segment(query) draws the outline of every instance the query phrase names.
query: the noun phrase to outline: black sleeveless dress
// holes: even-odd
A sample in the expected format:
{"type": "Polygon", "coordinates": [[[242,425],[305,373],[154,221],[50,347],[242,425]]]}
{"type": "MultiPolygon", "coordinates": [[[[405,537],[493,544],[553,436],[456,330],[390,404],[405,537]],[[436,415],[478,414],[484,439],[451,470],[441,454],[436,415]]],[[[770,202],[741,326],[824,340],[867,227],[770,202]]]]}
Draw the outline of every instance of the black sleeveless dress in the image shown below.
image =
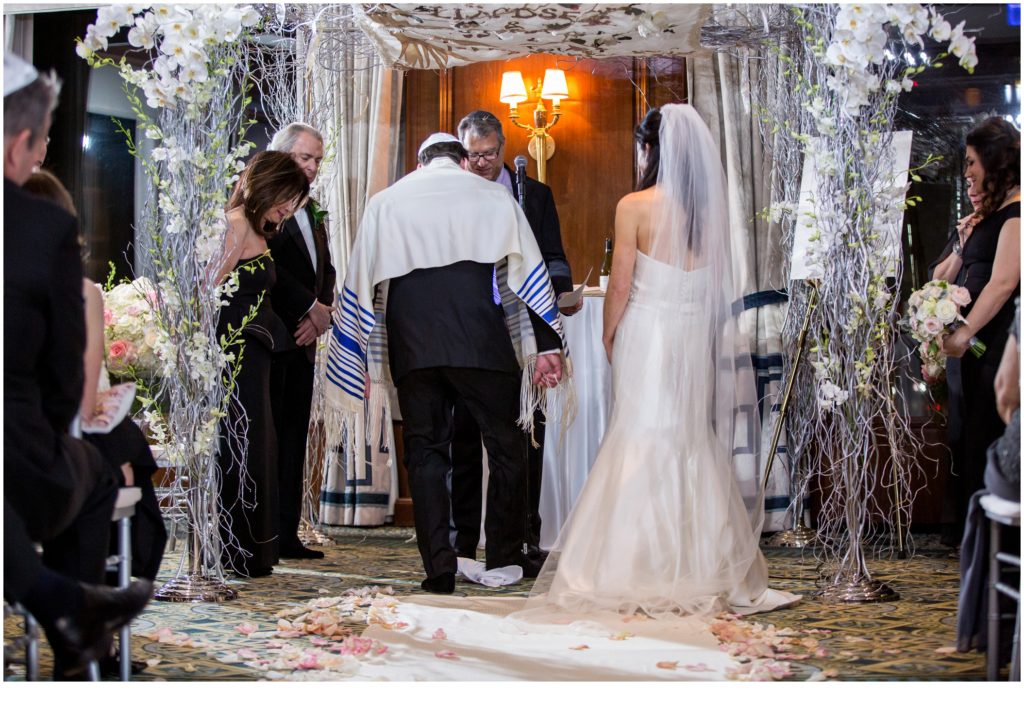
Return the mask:
{"type": "Polygon", "coordinates": [[[272,310],[269,295],[276,278],[273,260],[269,252],[253,258],[240,259],[235,269],[239,274],[239,288],[221,312],[217,335],[228,334],[228,325],[237,330],[252,309],[257,308],[256,316],[244,328],[241,345],[232,349],[241,364],[235,383],[235,393],[221,428],[221,532],[225,545],[223,560],[224,566],[243,576],[264,576],[278,560],[277,444],[270,400],[270,372],[272,351],[283,347],[287,332],[282,322],[272,310]],[[238,461],[244,462],[246,475],[240,473],[238,461]],[[230,435],[228,427],[233,427],[237,435],[230,435]]]}
{"type": "MultiPolygon", "coordinates": [[[[968,350],[962,358],[947,359],[947,380],[949,388],[949,410],[948,439],[952,454],[953,468],[952,480],[947,484],[944,520],[952,524],[946,540],[958,543],[963,532],[969,499],[974,492],[983,488],[987,448],[1004,432],[1004,425],[996,409],[994,381],[1014,318],[1015,300],[1020,292],[1019,281],[1017,287],[990,321],[975,334],[988,348],[978,359],[968,350]]],[[[991,278],[1000,231],[1007,220],[1020,217],[1020,202],[1015,202],[994,212],[977,224],[963,247],[962,255],[963,263],[955,284],[967,287],[973,302],[961,311],[965,317],[991,278]]]]}

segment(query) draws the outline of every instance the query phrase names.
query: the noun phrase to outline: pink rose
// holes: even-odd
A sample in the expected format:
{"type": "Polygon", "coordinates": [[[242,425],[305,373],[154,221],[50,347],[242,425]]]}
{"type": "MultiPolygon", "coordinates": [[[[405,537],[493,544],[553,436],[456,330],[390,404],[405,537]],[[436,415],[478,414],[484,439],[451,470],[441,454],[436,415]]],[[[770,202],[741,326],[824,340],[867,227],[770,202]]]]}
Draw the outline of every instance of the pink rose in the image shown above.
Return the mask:
{"type": "Polygon", "coordinates": [[[118,340],[111,343],[108,351],[107,362],[108,368],[115,371],[122,370],[127,367],[134,349],[129,341],[118,340]]]}
{"type": "Polygon", "coordinates": [[[943,324],[935,317],[930,317],[923,322],[924,331],[930,336],[937,336],[944,328],[943,324]]]}
{"type": "Polygon", "coordinates": [[[108,308],[104,308],[103,314],[104,326],[110,326],[114,321],[114,316],[112,310],[108,308]]]}
{"type": "Polygon", "coordinates": [[[953,286],[951,289],[950,297],[954,303],[956,303],[959,307],[963,307],[971,302],[971,296],[969,291],[965,287],[959,286],[953,286]]]}

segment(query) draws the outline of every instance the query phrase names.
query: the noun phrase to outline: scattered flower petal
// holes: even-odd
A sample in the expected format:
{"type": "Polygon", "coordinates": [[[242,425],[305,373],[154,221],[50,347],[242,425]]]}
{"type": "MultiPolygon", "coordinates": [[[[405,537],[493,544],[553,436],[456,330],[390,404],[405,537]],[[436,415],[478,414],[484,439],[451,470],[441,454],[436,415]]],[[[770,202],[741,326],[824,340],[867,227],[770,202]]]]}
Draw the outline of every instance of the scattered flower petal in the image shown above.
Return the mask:
{"type": "Polygon", "coordinates": [[[656,663],[656,667],[660,669],[673,670],[677,669],[678,665],[679,665],[678,661],[660,661],[656,663]]]}
{"type": "Polygon", "coordinates": [[[454,652],[446,649],[447,650],[442,650],[435,653],[435,657],[442,659],[447,659],[456,660],[460,659],[458,655],[454,652]]]}
{"type": "Polygon", "coordinates": [[[244,635],[248,636],[257,631],[259,626],[249,622],[243,622],[235,627],[235,630],[244,635]]]}
{"type": "Polygon", "coordinates": [[[447,640],[447,635],[443,628],[437,628],[432,635],[432,639],[437,640],[447,640]]]}

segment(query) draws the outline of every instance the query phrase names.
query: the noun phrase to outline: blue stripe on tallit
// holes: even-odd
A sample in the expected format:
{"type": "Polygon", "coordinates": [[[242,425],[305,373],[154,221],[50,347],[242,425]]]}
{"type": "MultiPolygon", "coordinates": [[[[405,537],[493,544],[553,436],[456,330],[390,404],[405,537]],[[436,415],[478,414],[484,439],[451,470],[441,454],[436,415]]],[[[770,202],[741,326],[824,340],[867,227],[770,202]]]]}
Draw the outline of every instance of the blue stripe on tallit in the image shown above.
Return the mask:
{"type": "Polygon", "coordinates": [[[364,369],[366,365],[366,349],[359,341],[368,337],[375,323],[375,314],[358,304],[358,299],[354,291],[344,286],[342,290],[338,325],[331,331],[335,342],[328,355],[327,380],[355,399],[362,400],[364,392],[364,369]]]}

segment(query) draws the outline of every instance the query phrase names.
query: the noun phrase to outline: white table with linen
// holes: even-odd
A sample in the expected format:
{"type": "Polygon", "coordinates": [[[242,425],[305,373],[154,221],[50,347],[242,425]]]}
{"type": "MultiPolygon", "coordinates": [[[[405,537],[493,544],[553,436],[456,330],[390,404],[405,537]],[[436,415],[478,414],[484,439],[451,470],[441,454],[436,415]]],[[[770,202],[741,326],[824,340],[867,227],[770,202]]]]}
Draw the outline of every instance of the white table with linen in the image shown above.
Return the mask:
{"type": "Polygon", "coordinates": [[[571,317],[561,316],[573,366],[575,390],[577,399],[577,415],[573,424],[560,436],[561,406],[550,406],[544,445],[543,475],[539,509],[542,521],[540,546],[546,550],[553,545],[581,490],[596,456],[610,415],[611,399],[611,372],[601,340],[603,325],[604,299],[597,290],[592,291],[588,288],[581,311],[571,317]]]}

